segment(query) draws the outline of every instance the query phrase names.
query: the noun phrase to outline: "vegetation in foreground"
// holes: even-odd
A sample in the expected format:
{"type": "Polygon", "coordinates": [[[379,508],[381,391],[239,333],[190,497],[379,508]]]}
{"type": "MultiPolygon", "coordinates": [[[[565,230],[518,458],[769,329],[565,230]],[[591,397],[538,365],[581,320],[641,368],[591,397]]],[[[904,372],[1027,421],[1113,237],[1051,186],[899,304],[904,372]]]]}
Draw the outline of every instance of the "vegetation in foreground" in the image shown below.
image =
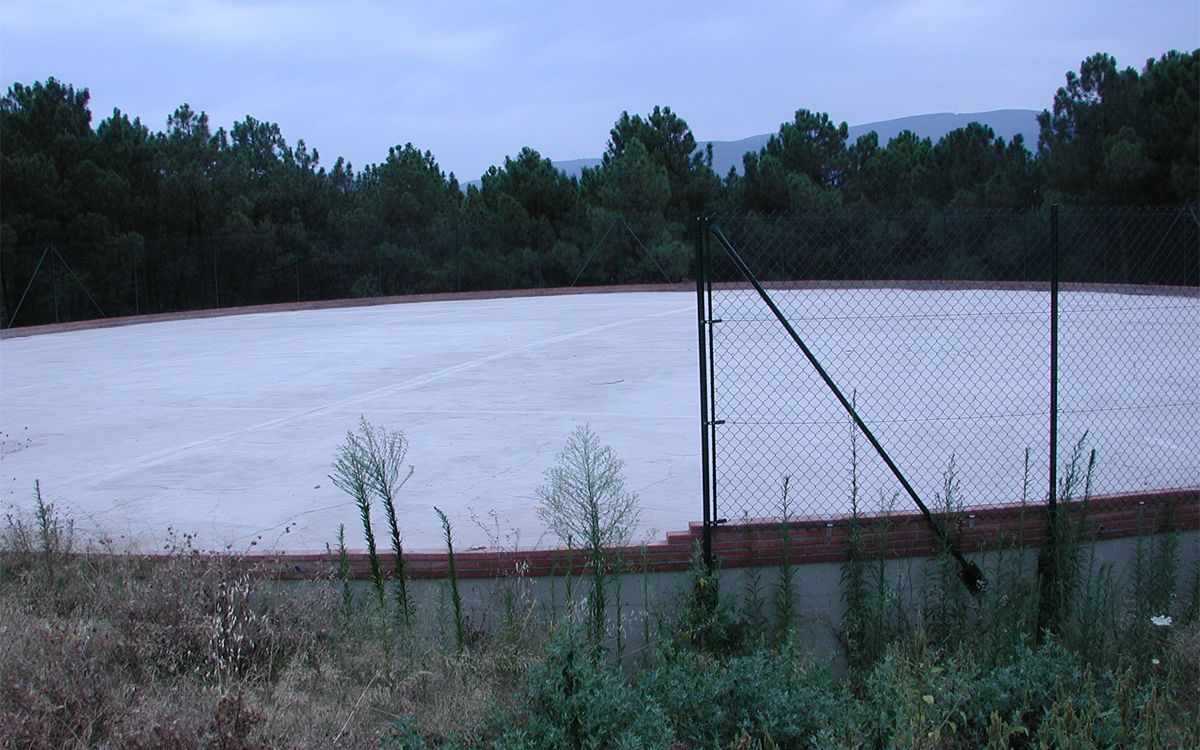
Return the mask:
{"type": "MultiPolygon", "coordinates": [[[[557,606],[547,608],[524,597],[519,572],[495,585],[505,613],[488,632],[464,622],[453,580],[453,606],[421,611],[384,571],[359,596],[346,585],[343,566],[313,585],[286,587],[250,573],[235,558],[197,554],[186,535],[169,539],[169,555],[155,560],[108,554],[104,540],[77,552],[72,526],[37,489],[32,517],[7,516],[0,562],[0,747],[260,748],[273,747],[514,748],[1163,748],[1200,746],[1200,580],[1189,570],[1190,595],[1176,598],[1178,539],[1165,535],[1138,540],[1129,586],[1117,587],[1111,567],[1095,564],[1089,545],[1066,528],[1052,628],[1037,633],[1039,587],[1014,549],[998,551],[987,571],[992,586],[976,600],[961,591],[949,556],[937,559],[905,594],[885,560],[886,529],[873,546],[856,534],[843,578],[842,656],[804,653],[798,645],[799,622],[794,574],[717,598],[721,575],[696,566],[689,589],[671,606],[632,612],[602,608],[589,586],[616,589],[639,576],[605,561],[557,606]],[[630,650],[622,636],[643,627],[645,645],[630,650]]],[[[584,428],[568,444],[543,493],[548,513],[576,500],[591,517],[630,501],[625,492],[556,496],[556,482],[614,468],[612,456],[584,428]]],[[[382,481],[349,488],[360,499],[398,487],[403,450],[397,435],[364,423],[339,455],[352,476],[375,461],[382,481]]],[[[943,511],[956,512],[950,475],[943,511]]]]}

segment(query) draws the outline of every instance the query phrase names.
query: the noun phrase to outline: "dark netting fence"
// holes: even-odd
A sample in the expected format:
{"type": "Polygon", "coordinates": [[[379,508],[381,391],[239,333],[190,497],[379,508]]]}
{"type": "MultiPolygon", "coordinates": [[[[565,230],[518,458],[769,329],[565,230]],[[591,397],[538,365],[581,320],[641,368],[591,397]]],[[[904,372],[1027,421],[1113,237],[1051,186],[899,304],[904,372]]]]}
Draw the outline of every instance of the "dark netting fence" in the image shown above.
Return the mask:
{"type": "Polygon", "coordinates": [[[279,303],[447,292],[678,282],[689,272],[692,250],[689,245],[615,216],[597,214],[562,240],[549,228],[522,229],[509,222],[483,217],[391,237],[363,237],[309,233],[285,226],[198,238],[145,239],[135,235],[108,242],[0,246],[0,328],[123,316],[279,303]]]}
{"type": "Polygon", "coordinates": [[[705,347],[705,416],[711,519],[718,521],[837,516],[911,508],[910,496],[829,385],[840,391],[917,494],[934,510],[1048,500],[1052,469],[1061,482],[1075,465],[1080,481],[1068,490],[1105,494],[1200,486],[1200,222],[1192,208],[1163,210],[1047,210],[1025,213],[973,211],[813,215],[721,215],[701,219],[697,235],[701,272],[701,340],[705,347]],[[1051,438],[1051,373],[1058,370],[1056,437],[1051,438]],[[813,354],[810,362],[784,322],[813,354]],[[1058,294],[1051,294],[1057,266],[1058,294]]]}

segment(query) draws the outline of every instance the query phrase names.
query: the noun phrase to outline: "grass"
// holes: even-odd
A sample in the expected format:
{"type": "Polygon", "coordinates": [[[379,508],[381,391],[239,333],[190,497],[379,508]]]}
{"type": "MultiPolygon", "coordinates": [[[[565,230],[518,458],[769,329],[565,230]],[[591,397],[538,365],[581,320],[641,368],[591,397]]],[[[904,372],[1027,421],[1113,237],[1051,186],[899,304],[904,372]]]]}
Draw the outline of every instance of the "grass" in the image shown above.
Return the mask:
{"type": "MultiPolygon", "coordinates": [[[[541,640],[532,637],[521,650],[497,641],[462,655],[381,625],[392,617],[374,605],[374,595],[352,597],[347,615],[342,583],[335,571],[327,580],[285,588],[247,568],[237,557],[201,555],[183,544],[155,560],[119,555],[102,546],[88,546],[69,555],[52,546],[55,585],[47,585],[45,548],[27,548],[25,532],[37,527],[12,517],[0,544],[0,638],[0,747],[374,747],[403,715],[431,733],[436,726],[453,726],[458,735],[468,737],[494,707],[505,708],[519,676],[533,660],[541,640]]],[[[38,514],[65,529],[64,519],[48,504],[38,514]]]]}
{"type": "MultiPolygon", "coordinates": [[[[378,606],[389,572],[362,588],[349,579],[344,529],[330,550],[331,568],[326,579],[284,586],[234,556],[199,555],[186,535],[168,540],[168,554],[154,560],[118,555],[102,542],[83,543],[37,486],[32,513],[7,516],[0,548],[0,747],[260,748],[265,747],[528,748],[954,748],[1193,747],[1200,743],[1200,571],[1179,569],[1179,537],[1159,534],[1137,537],[1125,586],[1111,565],[1096,563],[1093,542],[1076,533],[1055,601],[1062,621],[1052,634],[1036,631],[1039,589],[1020,539],[1002,541],[985,571],[993,585],[979,597],[956,597],[953,561],[933,559],[912,595],[903,596],[887,553],[889,523],[866,527],[851,515],[851,557],[841,577],[847,616],[840,626],[844,673],[825,656],[806,654],[780,630],[795,603],[777,576],[767,597],[760,577],[720,597],[722,571],[695,564],[687,586],[653,613],[643,551],[640,610],[609,609],[600,648],[591,586],[554,589],[551,607],[535,608],[522,572],[496,580],[494,596],[504,614],[489,628],[470,628],[455,574],[447,582],[452,608],[413,607],[414,626],[395,627],[398,608],[378,606]],[[634,651],[624,638],[639,623],[645,643],[634,651]],[[452,630],[453,641],[428,635],[452,630]]],[[[952,469],[947,471],[941,512],[958,513],[952,469]]],[[[1086,510],[1086,481],[1079,481],[1080,498],[1064,502],[1069,520],[1086,510]]],[[[631,565],[605,578],[617,603],[631,565]]],[[[443,517],[447,549],[453,550],[451,530],[443,517]]]]}

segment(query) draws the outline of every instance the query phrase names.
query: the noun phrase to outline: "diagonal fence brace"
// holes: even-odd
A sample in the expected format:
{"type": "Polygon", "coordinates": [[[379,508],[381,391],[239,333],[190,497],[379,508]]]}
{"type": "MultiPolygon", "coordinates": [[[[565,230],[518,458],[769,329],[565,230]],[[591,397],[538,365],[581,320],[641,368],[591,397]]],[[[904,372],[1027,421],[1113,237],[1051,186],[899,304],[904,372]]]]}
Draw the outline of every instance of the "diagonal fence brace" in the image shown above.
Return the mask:
{"type": "Polygon", "coordinates": [[[972,594],[979,594],[987,588],[987,582],[982,572],[975,563],[965,558],[958,546],[948,537],[943,526],[931,512],[907,479],[860,416],[854,406],[846,397],[797,332],[732,244],[716,224],[711,224],[709,228],[735,266],[750,283],[778,320],[878,454],[919,509],[938,540],[957,562],[959,569],[959,578],[972,594]]]}
{"type": "Polygon", "coordinates": [[[47,258],[51,258],[51,263],[55,257],[70,274],[72,278],[103,318],[107,316],[74,270],[54,245],[47,245],[43,251],[25,288],[5,328],[12,328],[23,305],[47,258]]]}

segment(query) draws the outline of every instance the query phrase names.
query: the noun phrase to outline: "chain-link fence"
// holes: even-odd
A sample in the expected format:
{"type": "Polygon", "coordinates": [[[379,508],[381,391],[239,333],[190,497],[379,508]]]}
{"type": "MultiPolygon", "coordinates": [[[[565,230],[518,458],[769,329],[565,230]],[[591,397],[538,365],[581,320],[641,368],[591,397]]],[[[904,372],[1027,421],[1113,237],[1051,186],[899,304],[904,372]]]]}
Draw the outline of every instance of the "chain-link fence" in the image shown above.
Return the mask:
{"type": "Polygon", "coordinates": [[[309,247],[287,247],[287,242],[256,235],[230,235],[199,240],[177,239],[146,241],[136,237],[101,243],[66,243],[5,247],[0,265],[0,307],[5,327],[252,304],[296,301],[302,288],[306,299],[320,298],[320,253],[309,247]]]}
{"type": "Polygon", "coordinates": [[[110,317],[265,304],[445,292],[622,284],[679,282],[688,270],[692,250],[687,245],[610,215],[597,215],[559,234],[546,226],[523,230],[511,223],[485,216],[393,236],[318,235],[284,226],[243,233],[193,238],[144,239],[134,234],[108,242],[80,243],[61,242],[0,247],[0,328],[110,317]]]}
{"type": "Polygon", "coordinates": [[[839,516],[909,508],[910,501],[888,458],[931,509],[1046,501],[1053,470],[1060,480],[1074,467],[1093,495],[1200,486],[1200,225],[1192,207],[1166,210],[1071,210],[1012,213],[962,211],[816,215],[733,215],[702,218],[697,233],[703,402],[710,516],[713,521],[839,516]],[[1053,373],[1057,373],[1057,426],[1051,425],[1053,373]],[[866,430],[854,426],[847,404],[860,415],[866,430]]]}

